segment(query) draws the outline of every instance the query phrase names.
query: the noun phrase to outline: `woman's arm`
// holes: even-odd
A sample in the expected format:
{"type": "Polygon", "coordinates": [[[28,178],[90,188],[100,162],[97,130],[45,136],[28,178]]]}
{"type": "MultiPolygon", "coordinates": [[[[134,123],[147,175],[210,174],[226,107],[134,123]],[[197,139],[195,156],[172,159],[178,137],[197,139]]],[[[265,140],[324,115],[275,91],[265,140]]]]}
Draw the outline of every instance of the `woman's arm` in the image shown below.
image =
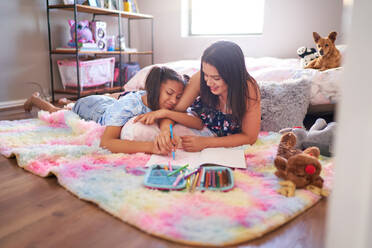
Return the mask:
{"type": "Polygon", "coordinates": [[[174,111],[166,109],[161,109],[159,110],[150,112],[143,114],[140,115],[135,118],[134,122],[140,122],[146,125],[152,125],[158,120],[166,118],[183,125],[187,127],[201,130],[203,127],[203,123],[201,119],[190,114],[181,112],[174,111]]]}
{"type": "Polygon", "coordinates": [[[168,151],[159,149],[155,143],[156,142],[142,142],[138,141],[120,140],[121,126],[107,126],[101,138],[100,147],[107,149],[114,153],[135,153],[139,152],[159,154],[168,154],[168,151]]]}
{"type": "Polygon", "coordinates": [[[254,84],[249,84],[249,98],[246,111],[242,121],[242,132],[238,134],[235,134],[223,137],[209,137],[187,136],[182,137],[182,145],[184,150],[189,151],[199,151],[206,148],[211,147],[230,147],[237,146],[245,144],[253,144],[256,142],[260,128],[261,115],[260,98],[260,94],[253,85],[254,84]]]}

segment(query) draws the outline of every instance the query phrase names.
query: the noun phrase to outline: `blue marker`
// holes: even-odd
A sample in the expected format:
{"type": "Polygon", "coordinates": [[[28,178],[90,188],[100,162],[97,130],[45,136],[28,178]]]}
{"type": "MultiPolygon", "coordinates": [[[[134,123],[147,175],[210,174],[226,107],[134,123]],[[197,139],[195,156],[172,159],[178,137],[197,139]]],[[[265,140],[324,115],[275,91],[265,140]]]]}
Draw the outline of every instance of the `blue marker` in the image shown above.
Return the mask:
{"type": "MultiPolygon", "coordinates": [[[[173,139],[173,131],[172,124],[170,124],[170,129],[171,139],[173,139]]],[[[175,152],[173,149],[172,152],[173,160],[175,160],[175,152]]]]}

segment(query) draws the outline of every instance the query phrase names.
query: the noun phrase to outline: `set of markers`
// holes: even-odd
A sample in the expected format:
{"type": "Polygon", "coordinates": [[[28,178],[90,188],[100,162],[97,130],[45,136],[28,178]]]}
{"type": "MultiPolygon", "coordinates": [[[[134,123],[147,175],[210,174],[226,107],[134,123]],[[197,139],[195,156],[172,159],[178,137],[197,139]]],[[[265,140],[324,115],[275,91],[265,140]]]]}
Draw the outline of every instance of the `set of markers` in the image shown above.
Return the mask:
{"type": "Polygon", "coordinates": [[[234,187],[234,181],[232,169],[220,166],[205,165],[191,171],[187,169],[188,165],[180,166],[171,166],[172,170],[170,172],[169,165],[154,165],[149,168],[145,176],[144,185],[149,188],[164,190],[181,190],[186,189],[191,192],[198,190],[204,191],[204,190],[227,191],[234,187]]]}

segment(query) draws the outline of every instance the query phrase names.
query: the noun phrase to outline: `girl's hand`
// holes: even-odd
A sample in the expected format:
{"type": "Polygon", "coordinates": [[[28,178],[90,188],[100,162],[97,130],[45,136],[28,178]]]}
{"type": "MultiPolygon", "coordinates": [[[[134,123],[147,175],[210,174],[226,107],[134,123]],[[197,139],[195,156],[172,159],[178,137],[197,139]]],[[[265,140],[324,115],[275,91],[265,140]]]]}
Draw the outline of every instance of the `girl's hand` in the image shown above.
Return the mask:
{"type": "Polygon", "coordinates": [[[166,150],[169,152],[171,152],[174,146],[173,145],[171,138],[170,131],[168,130],[161,130],[159,134],[155,139],[154,141],[157,146],[160,149],[166,150]]]}
{"type": "Polygon", "coordinates": [[[204,144],[204,140],[203,137],[195,136],[182,136],[182,146],[185,151],[190,152],[198,152],[206,148],[207,146],[208,145],[204,144]]]}
{"type": "Polygon", "coordinates": [[[166,110],[162,109],[154,111],[139,115],[134,119],[134,123],[136,122],[140,122],[143,124],[147,125],[151,125],[155,123],[158,119],[161,119],[166,117],[166,110]]]}
{"type": "Polygon", "coordinates": [[[164,155],[168,155],[169,153],[169,151],[165,149],[163,149],[160,147],[158,145],[154,139],[152,151],[151,153],[153,154],[164,155]]]}
{"type": "Polygon", "coordinates": [[[155,143],[159,148],[160,149],[166,150],[169,152],[170,152],[180,146],[182,141],[180,137],[175,135],[174,136],[172,140],[170,137],[170,132],[166,130],[162,131],[161,131],[154,141],[155,143]]]}

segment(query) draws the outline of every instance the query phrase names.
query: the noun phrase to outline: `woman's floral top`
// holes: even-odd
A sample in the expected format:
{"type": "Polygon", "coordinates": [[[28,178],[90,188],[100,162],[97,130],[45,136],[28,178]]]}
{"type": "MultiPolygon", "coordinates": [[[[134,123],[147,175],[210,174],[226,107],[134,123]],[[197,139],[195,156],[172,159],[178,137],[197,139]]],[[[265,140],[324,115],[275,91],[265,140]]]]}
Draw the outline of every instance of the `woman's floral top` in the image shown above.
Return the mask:
{"type": "Polygon", "coordinates": [[[203,121],[204,125],[208,128],[219,137],[242,132],[241,131],[241,128],[236,119],[230,114],[226,114],[214,108],[208,106],[204,106],[199,96],[190,107],[189,111],[196,113],[201,120],[203,121]]]}

